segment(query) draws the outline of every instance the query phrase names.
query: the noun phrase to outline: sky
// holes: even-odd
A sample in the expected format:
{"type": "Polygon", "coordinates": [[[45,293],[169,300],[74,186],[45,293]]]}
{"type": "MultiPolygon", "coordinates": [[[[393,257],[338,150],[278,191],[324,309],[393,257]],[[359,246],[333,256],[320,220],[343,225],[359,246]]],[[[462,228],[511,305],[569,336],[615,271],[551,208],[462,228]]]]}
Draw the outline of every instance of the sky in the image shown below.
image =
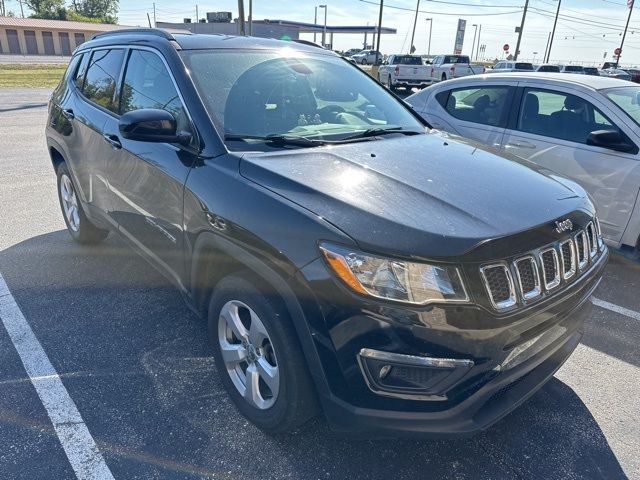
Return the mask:
{"type": "MultiPolygon", "coordinates": [[[[453,53],[458,18],[465,19],[467,24],[463,53],[470,54],[477,24],[480,31],[479,44],[486,45],[484,59],[503,58],[503,44],[509,44],[511,53],[515,51],[517,36],[514,28],[520,24],[525,0],[421,0],[414,42],[417,54],[426,54],[430,23],[425,19],[432,18],[431,54],[453,53]]],[[[551,63],[579,63],[599,65],[605,60],[612,60],[613,51],[619,46],[629,10],[625,0],[563,0],[551,55],[551,63]]],[[[327,3],[327,24],[332,25],[376,25],[380,0],[253,0],[254,19],[280,19],[313,22],[315,5],[327,3]]],[[[520,59],[541,61],[553,23],[558,0],[530,0],[520,50],[520,59]]],[[[398,29],[396,35],[382,35],[381,50],[385,54],[406,53],[409,49],[417,0],[386,0],[382,25],[398,29]]],[[[184,17],[195,18],[196,0],[156,0],[156,21],[181,22],[184,17]]],[[[153,13],[153,2],[145,0],[120,0],[119,24],[147,26],[147,13],[153,13]]],[[[640,65],[640,1],[632,14],[621,63],[630,66],[640,65]]],[[[237,17],[237,0],[212,0],[197,2],[201,19],[208,11],[229,11],[237,17]]],[[[334,35],[334,49],[344,50],[363,46],[364,35],[334,35]]],[[[18,0],[6,0],[7,8],[19,12],[18,0]]],[[[319,23],[323,22],[323,11],[319,9],[319,23]]],[[[304,34],[302,38],[312,39],[313,34],[304,34]]],[[[249,0],[245,0],[246,12],[249,0]]]]}

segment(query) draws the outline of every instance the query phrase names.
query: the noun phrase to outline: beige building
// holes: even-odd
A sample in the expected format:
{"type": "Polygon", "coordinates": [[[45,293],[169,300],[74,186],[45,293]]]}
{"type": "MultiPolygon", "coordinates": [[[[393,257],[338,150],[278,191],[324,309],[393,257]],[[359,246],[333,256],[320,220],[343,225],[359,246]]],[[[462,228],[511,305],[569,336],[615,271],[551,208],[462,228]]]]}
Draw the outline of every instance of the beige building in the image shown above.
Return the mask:
{"type": "Polygon", "coordinates": [[[0,54],[29,55],[59,55],[69,56],[77,46],[88,40],[94,35],[101,32],[122,28],[123,26],[107,24],[100,24],[80,22],[24,18],[0,17],[0,54]]]}

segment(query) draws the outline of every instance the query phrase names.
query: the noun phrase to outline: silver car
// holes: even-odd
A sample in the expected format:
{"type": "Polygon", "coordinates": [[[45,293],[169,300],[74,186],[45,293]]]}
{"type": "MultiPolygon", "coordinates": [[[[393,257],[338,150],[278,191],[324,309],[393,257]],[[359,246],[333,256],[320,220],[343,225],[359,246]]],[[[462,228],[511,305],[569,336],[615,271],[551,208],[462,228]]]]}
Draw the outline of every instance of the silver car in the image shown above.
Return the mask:
{"type": "MultiPolygon", "coordinates": [[[[364,50],[350,57],[358,64],[367,65],[373,65],[376,61],[376,50],[364,50]]],[[[383,60],[382,54],[378,54],[378,62],[383,60]]]]}
{"type": "Polygon", "coordinates": [[[520,72],[529,72],[534,71],[534,67],[532,63],[525,62],[503,61],[499,61],[493,68],[487,71],[487,73],[520,72]]]}
{"type": "Polygon", "coordinates": [[[555,73],[516,73],[473,76],[437,84],[407,98],[407,102],[435,128],[471,139],[522,157],[580,183],[592,196],[597,206],[604,236],[609,244],[617,248],[624,245],[640,249],[640,149],[640,86],[613,78],[555,73]]]}

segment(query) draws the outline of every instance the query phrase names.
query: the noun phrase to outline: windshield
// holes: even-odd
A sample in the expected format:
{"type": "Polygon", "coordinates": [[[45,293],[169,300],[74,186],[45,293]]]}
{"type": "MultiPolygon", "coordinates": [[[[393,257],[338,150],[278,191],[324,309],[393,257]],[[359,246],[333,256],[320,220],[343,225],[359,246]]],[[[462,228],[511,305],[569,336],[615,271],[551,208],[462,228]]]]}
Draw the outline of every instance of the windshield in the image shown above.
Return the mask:
{"type": "Polygon", "coordinates": [[[636,124],[640,125],[640,86],[630,86],[628,87],[619,87],[603,90],[600,91],[603,94],[623,110],[636,124]]]}
{"type": "Polygon", "coordinates": [[[286,48],[278,51],[248,50],[194,50],[181,52],[207,109],[220,130],[224,133],[230,149],[246,149],[248,144],[259,143],[260,137],[293,136],[316,140],[341,140],[372,129],[387,128],[424,132],[425,128],[404,106],[369,76],[339,57],[323,54],[308,54],[286,48]]]}

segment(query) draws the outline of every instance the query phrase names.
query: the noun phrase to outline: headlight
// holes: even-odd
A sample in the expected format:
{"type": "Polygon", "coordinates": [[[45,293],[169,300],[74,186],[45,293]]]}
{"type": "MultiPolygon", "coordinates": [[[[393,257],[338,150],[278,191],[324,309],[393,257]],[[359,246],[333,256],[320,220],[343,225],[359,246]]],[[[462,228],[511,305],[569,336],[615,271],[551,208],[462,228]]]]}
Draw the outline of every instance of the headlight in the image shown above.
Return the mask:
{"type": "Polygon", "coordinates": [[[465,302],[469,300],[460,275],[458,268],[450,266],[432,265],[424,263],[413,263],[369,255],[356,250],[334,245],[324,244],[319,247],[329,265],[336,275],[353,290],[361,294],[386,299],[415,304],[426,304],[436,302],[465,302]]]}

